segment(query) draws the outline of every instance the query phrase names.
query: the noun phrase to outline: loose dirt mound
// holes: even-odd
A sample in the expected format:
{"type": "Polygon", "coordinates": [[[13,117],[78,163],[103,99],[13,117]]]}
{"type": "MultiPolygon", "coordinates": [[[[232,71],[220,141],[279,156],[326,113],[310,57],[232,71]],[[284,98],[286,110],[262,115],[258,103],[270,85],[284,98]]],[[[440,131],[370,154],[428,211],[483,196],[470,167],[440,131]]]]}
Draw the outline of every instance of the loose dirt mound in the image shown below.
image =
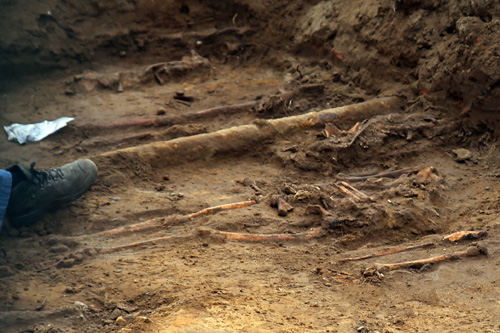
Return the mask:
{"type": "Polygon", "coordinates": [[[496,1],[230,1],[133,1],[83,2],[46,0],[35,3],[0,1],[0,108],[2,124],[36,122],[68,115],[77,118],[69,126],[41,142],[21,146],[4,140],[0,143],[2,168],[18,162],[50,168],[77,158],[92,158],[99,166],[99,179],[89,192],[73,203],[51,212],[30,228],[13,229],[5,222],[0,239],[0,329],[9,332],[167,332],[294,331],[385,332],[433,330],[498,331],[499,272],[498,178],[500,163],[497,152],[498,114],[500,107],[500,4],[496,1]],[[442,237],[459,230],[467,231],[449,239],[442,237]]]}

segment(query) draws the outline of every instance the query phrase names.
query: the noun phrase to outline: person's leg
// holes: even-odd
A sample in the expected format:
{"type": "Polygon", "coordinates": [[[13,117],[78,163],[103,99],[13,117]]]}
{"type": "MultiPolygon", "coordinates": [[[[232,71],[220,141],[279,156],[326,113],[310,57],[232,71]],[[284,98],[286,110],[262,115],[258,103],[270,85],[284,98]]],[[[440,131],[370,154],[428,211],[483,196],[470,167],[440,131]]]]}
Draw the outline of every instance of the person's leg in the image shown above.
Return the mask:
{"type": "Polygon", "coordinates": [[[3,220],[9,200],[10,195],[12,186],[12,177],[11,173],[5,170],[0,170],[0,230],[2,225],[3,220]]]}

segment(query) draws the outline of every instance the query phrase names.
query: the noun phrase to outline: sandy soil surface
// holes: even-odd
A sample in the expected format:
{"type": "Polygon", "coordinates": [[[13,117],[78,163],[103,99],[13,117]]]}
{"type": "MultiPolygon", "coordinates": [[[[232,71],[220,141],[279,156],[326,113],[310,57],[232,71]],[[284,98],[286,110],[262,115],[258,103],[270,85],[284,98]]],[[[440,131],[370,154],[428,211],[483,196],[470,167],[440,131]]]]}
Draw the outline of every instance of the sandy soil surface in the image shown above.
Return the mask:
{"type": "Polygon", "coordinates": [[[0,331],[5,332],[460,332],[500,332],[500,222],[499,218],[500,164],[498,149],[500,98],[500,2],[492,0],[268,1],[101,1],[45,0],[36,2],[4,0],[0,2],[0,118],[2,125],[76,117],[68,126],[40,142],[23,145],[0,139],[0,167],[36,162],[36,168],[52,168],[80,158],[92,158],[99,167],[99,177],[91,190],[75,202],[50,212],[37,224],[17,230],[5,222],[0,235],[0,331]],[[453,242],[443,238],[458,231],[467,231],[465,238],[453,242]]]}

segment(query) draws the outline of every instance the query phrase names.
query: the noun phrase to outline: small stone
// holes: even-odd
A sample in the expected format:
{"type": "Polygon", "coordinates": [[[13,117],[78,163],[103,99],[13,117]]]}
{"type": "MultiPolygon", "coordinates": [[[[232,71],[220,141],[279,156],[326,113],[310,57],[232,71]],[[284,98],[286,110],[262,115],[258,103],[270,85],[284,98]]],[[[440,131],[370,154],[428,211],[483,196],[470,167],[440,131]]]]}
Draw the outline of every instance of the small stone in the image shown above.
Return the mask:
{"type": "Polygon", "coordinates": [[[53,246],[49,249],[50,252],[55,253],[61,253],[68,252],[70,250],[66,245],[62,244],[58,244],[53,246]]]}
{"type": "Polygon", "coordinates": [[[470,160],[472,156],[472,154],[469,150],[461,148],[460,148],[452,150],[452,152],[456,155],[455,160],[458,162],[465,162],[466,160],[470,160]]]}
{"type": "Polygon", "coordinates": [[[69,89],[66,89],[64,93],[66,93],[64,94],[68,96],[72,96],[76,95],[76,93],[75,89],[71,88],[67,88],[69,89]]]}
{"type": "Polygon", "coordinates": [[[488,190],[490,190],[490,186],[486,186],[485,189],[486,190],[490,191],[488,190]]]}
{"type": "Polygon", "coordinates": [[[59,261],[56,265],[57,268],[69,268],[75,265],[76,262],[75,259],[69,258],[67,259],[63,259],[59,261]]]}
{"type": "Polygon", "coordinates": [[[119,326],[126,326],[127,324],[126,320],[121,316],[120,316],[115,320],[115,324],[119,326]]]}
{"type": "Polygon", "coordinates": [[[76,288],[72,287],[66,287],[64,291],[65,294],[76,294],[77,292],[76,288]]]}
{"type": "Polygon", "coordinates": [[[279,196],[276,198],[277,202],[278,215],[281,216],[287,216],[288,212],[293,210],[293,208],[283,197],[279,196]]]}
{"type": "Polygon", "coordinates": [[[51,234],[53,235],[48,235],[45,239],[46,244],[50,247],[53,247],[58,245],[62,243],[62,239],[63,237],[59,235],[55,235],[51,234]]]}
{"type": "Polygon", "coordinates": [[[121,81],[119,81],[118,84],[117,91],[118,93],[122,93],[124,90],[123,85],[121,81]]]}
{"type": "Polygon", "coordinates": [[[88,305],[87,305],[84,303],[79,301],[75,301],[74,304],[77,309],[83,311],[87,311],[89,309],[88,305]]]}
{"type": "Polygon", "coordinates": [[[69,258],[74,259],[76,263],[78,263],[82,262],[85,257],[85,253],[84,255],[83,251],[76,251],[78,252],[71,253],[69,256],[69,258]]]}
{"type": "Polygon", "coordinates": [[[115,320],[119,317],[121,317],[123,313],[122,312],[120,309],[116,308],[115,308],[111,314],[110,317],[110,319],[115,320]]]}
{"type": "Polygon", "coordinates": [[[143,316],[139,316],[135,318],[134,322],[137,323],[151,323],[151,320],[147,317],[143,316]]]}
{"type": "Polygon", "coordinates": [[[138,310],[139,309],[135,306],[127,304],[119,304],[118,303],[117,308],[124,311],[128,313],[134,312],[138,310]]]}
{"type": "Polygon", "coordinates": [[[286,194],[290,194],[294,195],[298,192],[297,191],[293,186],[289,184],[285,184],[284,188],[281,190],[286,194]]]}

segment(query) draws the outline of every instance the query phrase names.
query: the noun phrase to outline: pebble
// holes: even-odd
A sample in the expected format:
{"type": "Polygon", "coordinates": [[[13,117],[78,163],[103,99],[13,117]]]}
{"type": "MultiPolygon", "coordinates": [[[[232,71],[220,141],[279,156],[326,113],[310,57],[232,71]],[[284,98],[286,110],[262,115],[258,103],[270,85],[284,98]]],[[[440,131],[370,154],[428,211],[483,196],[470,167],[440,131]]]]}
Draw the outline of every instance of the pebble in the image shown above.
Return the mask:
{"type": "Polygon", "coordinates": [[[85,311],[87,311],[89,307],[84,303],[79,301],[75,301],[74,304],[78,310],[85,311]]]}
{"type": "Polygon", "coordinates": [[[65,294],[76,294],[77,292],[76,288],[72,287],[66,287],[64,291],[65,294]]]}
{"type": "Polygon", "coordinates": [[[56,264],[56,267],[61,268],[69,268],[75,265],[76,261],[75,259],[71,258],[67,259],[64,259],[60,261],[56,264]]]}
{"type": "Polygon", "coordinates": [[[50,248],[49,249],[50,252],[55,253],[62,253],[66,252],[70,250],[66,245],[62,244],[58,244],[58,245],[53,246],[50,248]]]}
{"type": "Polygon", "coordinates": [[[120,309],[116,308],[115,308],[111,314],[110,317],[110,319],[115,320],[119,317],[123,316],[122,315],[122,311],[120,309]]]}
{"type": "Polygon", "coordinates": [[[451,151],[456,155],[456,156],[455,160],[458,162],[463,162],[472,158],[472,154],[469,150],[461,148],[458,148],[451,151]]]}
{"type": "Polygon", "coordinates": [[[94,248],[85,248],[83,251],[83,253],[87,256],[94,256],[98,254],[97,250],[94,248]]]}
{"type": "Polygon", "coordinates": [[[137,323],[151,323],[151,320],[147,317],[143,316],[139,316],[135,318],[134,322],[137,323]]]}
{"type": "Polygon", "coordinates": [[[121,326],[126,326],[127,324],[126,320],[122,317],[124,316],[120,316],[116,319],[115,324],[121,326]]]}

